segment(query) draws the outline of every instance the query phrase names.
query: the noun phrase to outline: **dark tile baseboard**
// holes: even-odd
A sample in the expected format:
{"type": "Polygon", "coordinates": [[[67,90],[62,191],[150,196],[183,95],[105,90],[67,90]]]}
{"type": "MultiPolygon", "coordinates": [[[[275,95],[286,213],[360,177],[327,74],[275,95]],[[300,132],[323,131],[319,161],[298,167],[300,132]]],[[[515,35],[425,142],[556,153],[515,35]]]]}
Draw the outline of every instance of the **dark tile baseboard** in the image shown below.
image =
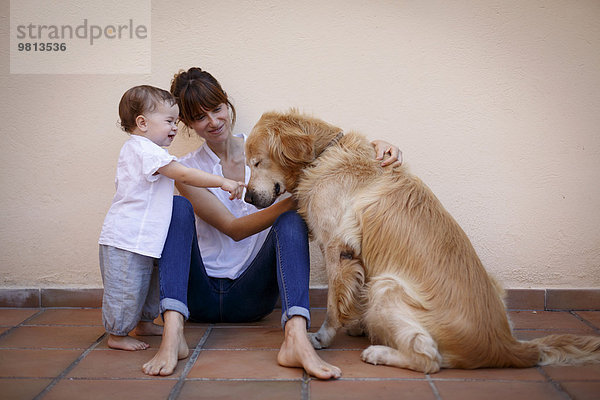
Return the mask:
{"type": "MultiPolygon", "coordinates": [[[[548,310],[600,310],[600,288],[598,289],[506,289],[506,301],[507,309],[548,310]]],[[[0,307],[20,307],[27,308],[50,307],[87,307],[94,308],[101,307],[103,288],[37,288],[33,289],[7,288],[0,288],[0,307]]],[[[326,307],[327,288],[310,288],[310,295],[311,307],[326,307]]]]}
{"type": "Polygon", "coordinates": [[[11,288],[0,288],[0,307],[19,307],[28,308],[51,307],[87,307],[94,308],[101,307],[102,302],[103,288],[68,288],[64,289],[48,288],[25,289],[11,288]]]}

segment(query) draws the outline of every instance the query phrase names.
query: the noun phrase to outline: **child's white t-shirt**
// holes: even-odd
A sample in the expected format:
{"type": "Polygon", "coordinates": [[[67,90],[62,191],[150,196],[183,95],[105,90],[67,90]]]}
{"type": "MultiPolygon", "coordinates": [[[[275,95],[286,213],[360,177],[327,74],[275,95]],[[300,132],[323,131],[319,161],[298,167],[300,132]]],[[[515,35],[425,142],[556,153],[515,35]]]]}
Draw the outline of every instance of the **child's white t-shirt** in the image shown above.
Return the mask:
{"type": "Polygon", "coordinates": [[[147,138],[137,135],[131,135],[130,139],[123,145],[119,157],[115,181],[116,191],[112,204],[105,218],[98,244],[112,246],[146,256],[160,258],[166,238],[171,218],[174,187],[174,180],[160,174],[155,174],[158,169],[168,164],[177,158],[147,138]]]}

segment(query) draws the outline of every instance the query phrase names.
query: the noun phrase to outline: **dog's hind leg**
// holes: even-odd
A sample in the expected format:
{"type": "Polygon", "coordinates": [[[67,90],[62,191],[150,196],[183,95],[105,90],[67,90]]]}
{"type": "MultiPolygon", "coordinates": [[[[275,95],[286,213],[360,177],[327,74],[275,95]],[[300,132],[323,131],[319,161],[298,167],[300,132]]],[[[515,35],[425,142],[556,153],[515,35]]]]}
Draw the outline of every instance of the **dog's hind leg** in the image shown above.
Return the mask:
{"type": "Polygon", "coordinates": [[[368,309],[365,316],[365,322],[370,338],[383,345],[373,345],[364,350],[361,356],[363,361],[373,364],[383,364],[428,373],[433,373],[439,371],[442,359],[435,341],[429,333],[415,318],[415,313],[425,309],[418,298],[407,285],[398,278],[391,275],[376,277],[369,285],[368,296],[369,300],[368,309]]]}

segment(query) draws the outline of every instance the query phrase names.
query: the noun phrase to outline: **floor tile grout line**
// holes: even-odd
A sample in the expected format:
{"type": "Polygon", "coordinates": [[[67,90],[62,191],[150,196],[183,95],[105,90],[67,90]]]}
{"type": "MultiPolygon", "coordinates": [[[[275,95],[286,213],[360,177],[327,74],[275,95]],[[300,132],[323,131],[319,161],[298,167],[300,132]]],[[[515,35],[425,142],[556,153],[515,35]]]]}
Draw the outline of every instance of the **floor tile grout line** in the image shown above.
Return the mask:
{"type": "Polygon", "coordinates": [[[227,326],[215,325],[214,328],[217,329],[262,329],[277,330],[281,330],[281,326],[269,325],[259,325],[253,326],[241,325],[237,326],[233,325],[232,326],[228,325],[227,326]]]}
{"type": "MultiPolygon", "coordinates": [[[[575,334],[584,335],[586,332],[591,333],[589,330],[584,330],[580,328],[524,328],[515,328],[512,332],[525,332],[529,331],[534,332],[542,332],[540,333],[547,332],[548,334],[565,333],[571,333],[575,334]]],[[[595,334],[595,330],[594,331],[595,334]]]]}
{"type": "MultiPolygon", "coordinates": [[[[70,377],[67,379],[74,381],[147,381],[178,381],[180,377],[160,376],[134,377],[111,377],[101,376],[95,377],[70,377]]],[[[185,382],[203,382],[201,381],[212,382],[299,382],[301,379],[285,378],[186,378],[185,382]]],[[[52,379],[55,377],[21,377],[1,376],[0,380],[5,379],[19,379],[23,380],[40,379],[52,379]]]]}
{"type": "MultiPolygon", "coordinates": [[[[429,375],[425,378],[365,378],[363,379],[395,380],[418,381],[426,380],[436,382],[463,382],[467,383],[476,382],[487,382],[508,383],[512,382],[533,383],[542,383],[547,380],[545,376],[540,378],[513,378],[507,377],[503,378],[489,377],[478,377],[474,378],[462,377],[437,378],[434,376],[429,375]]],[[[505,370],[518,370],[518,368],[511,368],[509,367],[505,370]]],[[[463,371],[471,371],[469,370],[460,370],[463,371]]],[[[588,380],[580,380],[583,381],[590,381],[588,380]]]]}
{"type": "MultiPolygon", "coordinates": [[[[209,351],[279,351],[281,348],[269,347],[232,347],[230,348],[222,347],[220,348],[205,348],[202,350],[209,351]]],[[[323,348],[318,351],[327,352],[341,352],[346,351],[355,352],[362,351],[366,348],[323,348]]]]}
{"type": "Polygon", "coordinates": [[[175,400],[179,396],[185,382],[186,378],[199,356],[201,351],[203,350],[202,348],[208,339],[208,337],[212,331],[213,325],[209,325],[206,330],[203,336],[197,344],[192,354],[189,358],[177,382],[171,390],[167,400],[175,400]]]}
{"type": "MultiPolygon", "coordinates": [[[[230,381],[267,382],[295,382],[302,381],[304,378],[187,378],[186,381],[230,381]]],[[[332,381],[360,381],[364,382],[373,381],[381,381],[392,382],[396,381],[417,382],[424,382],[428,380],[425,378],[396,378],[374,377],[364,377],[346,378],[342,377],[337,379],[332,379],[332,381]]],[[[454,379],[437,380],[440,381],[460,381],[464,383],[465,379],[458,378],[454,379]]],[[[314,380],[319,382],[323,380],[309,377],[307,384],[314,380]]],[[[502,380],[488,380],[487,381],[492,381],[503,382],[502,380]]],[[[506,382],[513,382],[513,380],[503,380],[506,382]]],[[[524,382],[535,382],[533,381],[521,381],[524,382]]],[[[100,380],[105,378],[96,378],[100,380]]],[[[122,378],[126,380],[131,378],[122,378]]]]}
{"type": "Polygon", "coordinates": [[[72,370],[92,351],[101,343],[108,334],[105,332],[90,346],[74,361],[60,374],[51,381],[33,400],[38,400],[42,398],[46,394],[61,380],[72,370]]]}
{"type": "Polygon", "coordinates": [[[425,376],[426,380],[429,384],[430,387],[433,392],[434,396],[435,396],[436,400],[441,400],[441,397],[433,379],[431,378],[430,374],[426,374],[425,376]]]}
{"type": "Polygon", "coordinates": [[[216,351],[220,352],[231,351],[269,351],[273,352],[279,350],[275,348],[251,348],[237,347],[235,348],[204,348],[201,350],[206,351],[216,351]]]}
{"type": "MultiPolygon", "coordinates": [[[[456,383],[458,382],[467,384],[472,383],[490,382],[493,383],[516,383],[533,384],[552,383],[545,379],[534,380],[481,378],[480,379],[462,378],[426,379],[428,378],[398,378],[376,377],[363,377],[345,378],[341,377],[332,381],[347,382],[429,382],[437,383],[452,382],[456,383]]],[[[303,378],[198,378],[186,378],[185,382],[303,382],[303,378]]],[[[83,377],[69,377],[68,380],[77,381],[172,381],[179,381],[179,377],[107,377],[103,376],[93,377],[83,377]]],[[[34,377],[28,376],[1,376],[0,380],[33,380],[40,379],[53,380],[55,377],[38,376],[34,377]]],[[[568,382],[583,383],[600,383],[599,379],[583,379],[569,379],[568,382]]],[[[305,382],[309,385],[311,381],[322,382],[315,378],[310,378],[305,382]]]]}
{"type": "Polygon", "coordinates": [[[535,367],[541,375],[545,377],[545,382],[549,383],[553,388],[557,390],[562,397],[568,400],[572,400],[572,398],[562,386],[560,383],[549,376],[542,366],[539,365],[535,367]]]}
{"type": "Polygon", "coordinates": [[[47,306],[45,307],[39,307],[44,309],[45,310],[98,310],[102,310],[101,306],[96,307],[92,306],[47,306]]]}
{"type": "Polygon", "coordinates": [[[103,328],[103,325],[99,324],[55,324],[49,323],[47,324],[24,324],[20,326],[25,327],[98,327],[103,328]]]}
{"type": "MultiPolygon", "coordinates": [[[[39,351],[84,351],[88,349],[84,347],[68,347],[70,348],[64,347],[63,348],[57,347],[4,347],[0,346],[0,350],[15,350],[24,351],[26,350],[39,351]]],[[[109,350],[111,349],[107,349],[105,350],[109,350]]]]}
{"type": "Polygon", "coordinates": [[[19,323],[10,327],[6,331],[1,333],[0,335],[0,339],[4,337],[18,328],[22,326],[26,322],[35,317],[43,313],[44,310],[40,309],[38,311],[29,317],[25,319],[19,323]]]}
{"type": "MultiPolygon", "coordinates": [[[[528,379],[494,378],[435,378],[431,377],[417,378],[387,377],[342,377],[335,380],[338,381],[362,381],[369,382],[367,381],[406,382],[423,382],[427,381],[438,382],[461,382],[466,383],[485,382],[508,383],[512,382],[533,383],[541,383],[546,382],[546,379],[528,379]]],[[[582,379],[580,380],[569,380],[575,382],[598,382],[599,380],[582,379]]],[[[209,381],[214,379],[205,378],[209,381]]],[[[263,379],[251,379],[254,380],[265,380],[263,379]]],[[[192,378],[196,380],[200,378],[192,378]]]]}
{"type": "MultiPolygon", "coordinates": [[[[69,377],[68,380],[71,381],[146,381],[144,382],[153,381],[174,381],[179,379],[175,377],[162,377],[164,376],[156,377],[151,376],[143,377],[133,377],[129,376],[123,377],[97,376],[83,376],[79,377],[69,377]]],[[[48,377],[50,378],[42,377],[0,377],[0,379],[54,379],[54,377],[48,377]]]]}
{"type": "Polygon", "coordinates": [[[310,387],[309,382],[310,384],[311,379],[307,372],[304,369],[301,384],[301,399],[304,400],[310,400],[310,387]]]}
{"type": "Polygon", "coordinates": [[[589,327],[593,329],[595,333],[600,333],[600,329],[586,319],[579,315],[576,310],[572,310],[568,312],[579,320],[585,324],[589,327]]]}
{"type": "Polygon", "coordinates": [[[485,382],[508,383],[512,382],[533,383],[542,383],[546,381],[545,379],[534,379],[502,378],[460,378],[430,378],[434,382],[461,382],[468,383],[485,382]]]}

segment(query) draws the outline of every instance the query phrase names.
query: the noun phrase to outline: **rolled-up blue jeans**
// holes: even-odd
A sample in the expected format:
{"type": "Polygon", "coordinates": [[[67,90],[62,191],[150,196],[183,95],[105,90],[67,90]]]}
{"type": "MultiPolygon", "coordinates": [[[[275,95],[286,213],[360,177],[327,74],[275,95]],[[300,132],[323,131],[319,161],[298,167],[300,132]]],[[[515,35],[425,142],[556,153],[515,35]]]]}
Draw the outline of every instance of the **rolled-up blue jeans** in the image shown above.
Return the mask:
{"type": "Polygon", "coordinates": [[[309,300],[308,296],[309,284],[309,252],[307,228],[302,218],[294,211],[286,212],[279,216],[273,225],[261,249],[246,270],[237,279],[217,278],[207,276],[198,245],[193,208],[188,200],[180,196],[174,196],[173,211],[168,234],[159,264],[160,298],[160,310],[161,314],[168,310],[176,311],[182,314],[185,318],[195,322],[248,322],[260,320],[274,310],[278,297],[281,297],[282,315],[282,326],[291,317],[297,315],[304,317],[310,327],[309,300]]]}

